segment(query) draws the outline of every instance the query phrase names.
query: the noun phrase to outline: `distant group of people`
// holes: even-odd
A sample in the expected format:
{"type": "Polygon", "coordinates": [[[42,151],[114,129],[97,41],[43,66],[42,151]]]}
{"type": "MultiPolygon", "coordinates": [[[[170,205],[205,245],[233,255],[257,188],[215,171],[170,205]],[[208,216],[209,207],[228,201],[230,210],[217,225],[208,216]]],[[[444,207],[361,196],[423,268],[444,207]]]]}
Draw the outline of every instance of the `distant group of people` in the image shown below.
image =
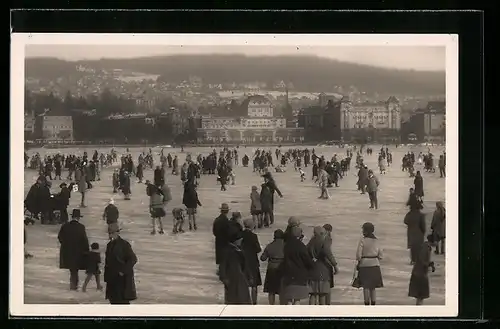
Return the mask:
{"type": "MultiPolygon", "coordinates": [[[[371,148],[358,150],[348,147],[345,159],[339,159],[336,154],[329,162],[313,149],[275,149],[274,158],[281,163],[276,167],[273,163],[273,152],[257,149],[253,155],[253,170],[263,178],[263,183],[251,186],[249,198],[250,217],[243,220],[241,213],[235,212],[229,217],[230,208],[226,202],[220,206],[220,215],[214,220],[215,251],[218,277],[223,284],[226,304],[257,304],[258,286],[263,285],[270,304],[275,304],[278,297],[280,304],[298,304],[305,300],[312,305],[331,305],[331,290],[335,285],[334,275],[338,273],[339,267],[332,251],[332,225],[316,226],[307,245],[303,243],[304,234],[299,218],[290,216],[286,230],[274,230],[274,240],[262,250],[256,230],[274,225],[274,193],[283,196],[270,169],[286,166],[292,163],[302,182],[307,179],[302,167],[312,166],[312,180],[318,184],[321,192],[320,199],[330,199],[329,188],[339,186],[339,181],[350,169],[350,163],[356,151],[357,187],[361,194],[368,194],[371,209],[379,209],[377,192],[381,181],[363,161],[363,150],[368,156],[374,152],[371,148]],[[260,275],[260,261],[268,263],[264,283],[260,275]]],[[[197,208],[202,206],[197,191],[202,175],[217,175],[214,183],[221,185],[221,191],[227,191],[230,184],[235,185],[235,166],[239,165],[239,149],[223,148],[218,154],[215,149],[208,156],[187,154],[185,163],[180,166],[178,157],[160,153],[160,165],[155,168],[152,151],[140,154],[136,166],[130,154],[123,155],[120,159],[114,150],[99,157],[96,150],[91,161],[85,152],[84,157],[55,155],[54,159],[68,159],[77,165],[67,167],[70,174],[74,173],[75,182],[60,184],[61,192],[55,195],[61,202],[56,208],[60,211],[62,224],[58,238],[61,244],[61,267],[70,270],[70,290],[78,289],[78,270],[85,270],[87,274],[82,290],[86,290],[91,279],[95,278],[98,289],[102,289],[99,266],[100,261],[99,246],[95,243],[89,244],[84,225],[78,221],[82,217],[79,209],[74,209],[70,218],[67,212],[71,193],[77,191],[82,195],[80,207],[85,208],[85,191],[92,187],[91,179],[100,180],[100,169],[119,162],[119,167],[113,171],[111,181],[113,193],[121,192],[126,200],[130,200],[132,175],[136,176],[138,183],[143,183],[145,168],[153,168],[153,179],[145,181],[146,193],[149,198],[148,208],[152,227],[151,234],[165,234],[164,219],[169,213],[165,210],[172,199],[172,193],[166,182],[167,171],[180,176],[182,187],[182,207],[171,207],[172,233],[183,234],[186,216],[189,230],[197,231],[197,208]],[[88,174],[88,162],[97,163],[99,175],[88,174]]],[[[417,170],[407,204],[410,209],[403,222],[408,228],[408,247],[413,268],[410,281],[409,296],[416,298],[419,305],[429,296],[428,270],[435,268],[430,256],[431,248],[435,248],[435,254],[443,254],[445,246],[445,212],[443,203],[437,202],[429,235],[426,230],[425,217],[422,213],[424,190],[422,174],[417,170]]],[[[133,268],[137,259],[129,243],[120,237],[119,212],[112,198],[105,207],[102,218],[107,222],[110,241],[105,252],[104,279],[106,286],[106,298],[113,304],[125,304],[137,298],[133,281],[133,268]]],[[[362,236],[355,255],[356,263],[352,286],[363,289],[364,305],[376,305],[375,290],[384,286],[380,266],[383,255],[372,223],[366,222],[362,228],[362,236]]],[[[54,198],[50,191],[51,185],[44,172],[30,190],[25,202],[26,209],[36,218],[40,213],[43,218],[51,218],[48,200],[54,198]]],[[[383,175],[392,162],[392,155],[387,147],[381,149],[378,158],[379,171],[383,175]]],[[[403,157],[403,170],[413,170],[415,155],[410,152],[403,157]]],[[[242,166],[247,168],[251,158],[245,153],[242,158],[242,166]]],[[[444,153],[440,158],[440,166],[446,162],[444,153]]],[[[27,258],[33,257],[26,252],[27,258]]]]}

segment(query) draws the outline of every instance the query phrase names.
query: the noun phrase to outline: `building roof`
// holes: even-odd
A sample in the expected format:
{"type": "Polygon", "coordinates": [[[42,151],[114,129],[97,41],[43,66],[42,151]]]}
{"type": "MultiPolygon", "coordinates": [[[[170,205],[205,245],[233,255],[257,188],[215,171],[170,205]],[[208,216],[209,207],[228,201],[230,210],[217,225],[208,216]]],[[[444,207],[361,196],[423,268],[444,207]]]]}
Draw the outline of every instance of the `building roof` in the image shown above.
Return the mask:
{"type": "Polygon", "coordinates": [[[390,96],[387,100],[386,102],[389,103],[395,103],[399,104],[400,103],[398,99],[394,96],[390,96]]]}
{"type": "Polygon", "coordinates": [[[246,115],[248,111],[248,106],[250,102],[251,101],[269,104],[271,104],[271,101],[266,97],[262,95],[252,95],[248,97],[240,104],[240,113],[238,114],[245,115],[246,115]]]}

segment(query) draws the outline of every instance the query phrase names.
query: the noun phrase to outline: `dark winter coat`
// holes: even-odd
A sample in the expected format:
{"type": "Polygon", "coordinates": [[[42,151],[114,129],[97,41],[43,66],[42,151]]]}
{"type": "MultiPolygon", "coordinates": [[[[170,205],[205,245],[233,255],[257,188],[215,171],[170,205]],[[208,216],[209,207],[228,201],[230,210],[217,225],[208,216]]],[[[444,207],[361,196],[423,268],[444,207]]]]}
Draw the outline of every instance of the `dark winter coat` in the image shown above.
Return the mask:
{"type": "Polygon", "coordinates": [[[104,276],[104,282],[106,282],[106,299],[110,300],[131,301],[137,298],[134,273],[134,267],[138,260],[129,242],[119,237],[107,243],[105,255],[104,276]]]}
{"type": "Polygon", "coordinates": [[[424,192],[423,179],[421,176],[416,176],[414,179],[414,191],[415,195],[419,197],[423,197],[424,196],[424,192]]]}
{"type": "Polygon", "coordinates": [[[190,184],[186,184],[184,188],[183,199],[183,204],[189,209],[195,209],[199,206],[201,206],[201,204],[198,198],[198,195],[194,186],[194,185],[190,184]]]}
{"type": "Polygon", "coordinates": [[[418,210],[412,210],[406,214],[404,220],[404,224],[407,225],[407,243],[409,249],[413,246],[419,246],[423,244],[425,236],[426,228],[425,215],[418,210]]]}
{"type": "Polygon", "coordinates": [[[247,279],[245,272],[246,266],[245,254],[240,248],[233,244],[227,244],[223,251],[223,260],[219,268],[219,278],[224,283],[225,295],[225,304],[251,304],[251,301],[247,279]]]}
{"type": "Polygon", "coordinates": [[[289,235],[285,241],[284,248],[284,259],[282,265],[281,272],[283,276],[283,282],[284,286],[291,285],[307,285],[310,278],[310,271],[313,269],[314,265],[313,261],[305,245],[297,238],[289,235]]]}
{"type": "Polygon", "coordinates": [[[311,257],[316,259],[314,266],[311,272],[311,281],[326,281],[330,282],[330,286],[333,287],[333,273],[334,275],[333,267],[338,265],[331,251],[331,243],[328,242],[325,237],[314,236],[308,243],[307,248],[311,257]]]}
{"type": "Polygon", "coordinates": [[[445,238],[446,236],[446,227],[445,216],[445,212],[443,211],[436,210],[433,215],[432,221],[431,224],[431,228],[434,234],[438,241],[445,238]]]}
{"type": "Polygon", "coordinates": [[[89,250],[89,243],[85,227],[84,225],[75,220],[71,220],[61,226],[58,236],[58,238],[60,245],[60,263],[59,267],[62,269],[78,269],[82,270],[85,269],[86,262],[85,258],[87,253],[89,250]]]}
{"type": "Polygon", "coordinates": [[[215,248],[216,264],[221,264],[222,258],[223,258],[224,250],[227,246],[228,242],[229,220],[226,214],[222,214],[216,218],[213,223],[213,234],[215,238],[215,248]]]}

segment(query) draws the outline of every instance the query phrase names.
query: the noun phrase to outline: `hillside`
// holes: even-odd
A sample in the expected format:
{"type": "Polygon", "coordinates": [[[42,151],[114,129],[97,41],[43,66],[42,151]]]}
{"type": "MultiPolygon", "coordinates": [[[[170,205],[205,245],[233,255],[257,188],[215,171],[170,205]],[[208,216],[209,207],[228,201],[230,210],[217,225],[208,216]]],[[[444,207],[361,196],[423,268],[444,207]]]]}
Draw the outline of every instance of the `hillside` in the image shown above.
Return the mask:
{"type": "Polygon", "coordinates": [[[396,70],[342,62],[318,57],[300,56],[247,57],[243,55],[175,55],[124,59],[107,59],[72,62],[65,61],[53,58],[26,58],[26,76],[35,78],[50,79],[74,74],[76,65],[81,64],[100,69],[121,69],[160,75],[160,80],[172,82],[179,82],[193,75],[201,77],[205,83],[220,83],[262,81],[270,83],[282,80],[292,82],[296,89],[302,91],[330,91],[335,85],[350,86],[356,86],[360,91],[370,92],[404,94],[445,94],[445,72],[430,72],[407,70],[396,70]]]}

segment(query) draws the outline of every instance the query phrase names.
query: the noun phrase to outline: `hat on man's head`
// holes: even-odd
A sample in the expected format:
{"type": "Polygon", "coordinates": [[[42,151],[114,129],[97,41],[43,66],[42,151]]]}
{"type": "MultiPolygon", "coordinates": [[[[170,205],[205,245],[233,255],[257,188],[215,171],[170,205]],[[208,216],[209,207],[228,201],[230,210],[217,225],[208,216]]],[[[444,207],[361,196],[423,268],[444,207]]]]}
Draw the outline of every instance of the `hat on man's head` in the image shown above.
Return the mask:
{"type": "Polygon", "coordinates": [[[59,187],[62,188],[68,185],[67,184],[66,182],[62,182],[59,187]]]}
{"type": "Polygon", "coordinates": [[[75,219],[82,218],[83,216],[82,217],[80,209],[73,209],[71,217],[75,219]]]}
{"type": "Polygon", "coordinates": [[[222,203],[220,209],[222,211],[227,211],[227,213],[230,209],[227,203],[222,203]]]}
{"type": "Polygon", "coordinates": [[[108,225],[108,234],[111,234],[120,232],[121,230],[118,224],[119,223],[112,223],[108,225]]]}
{"type": "Polygon", "coordinates": [[[110,204],[114,205],[115,203],[114,199],[112,198],[111,197],[108,203],[109,204],[110,204]]]}

